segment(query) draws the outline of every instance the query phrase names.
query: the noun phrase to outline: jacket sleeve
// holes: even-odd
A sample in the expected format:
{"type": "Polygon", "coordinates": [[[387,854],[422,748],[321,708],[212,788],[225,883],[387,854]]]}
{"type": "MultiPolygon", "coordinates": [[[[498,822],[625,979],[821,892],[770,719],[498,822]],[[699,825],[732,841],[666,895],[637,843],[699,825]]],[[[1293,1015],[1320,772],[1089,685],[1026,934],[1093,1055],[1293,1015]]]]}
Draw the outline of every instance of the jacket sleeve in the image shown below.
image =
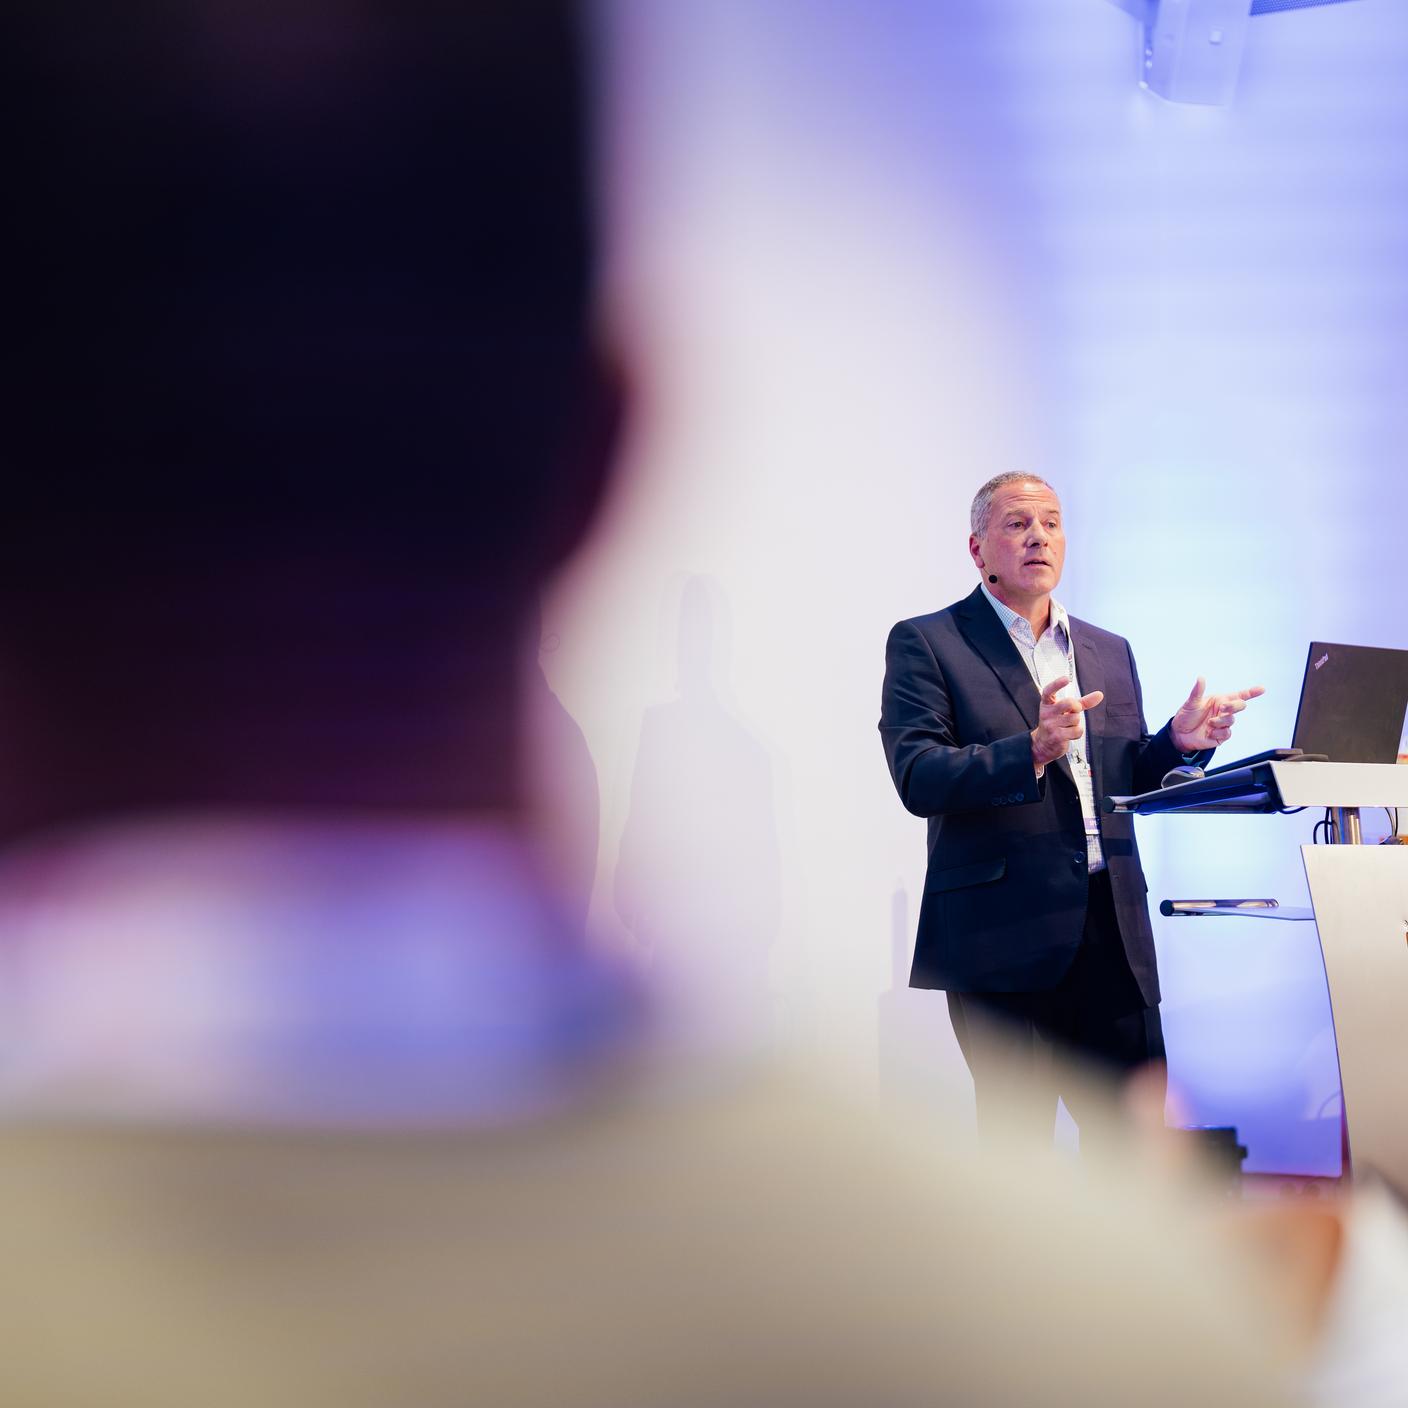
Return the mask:
{"type": "MultiPolygon", "coordinates": [[[[1141,687],[1132,654],[1126,641],[1126,649],[1143,733],[1135,764],[1133,785],[1135,794],[1156,790],[1169,770],[1184,763],[1184,757],[1171,737],[1172,718],[1154,736],[1148,733],[1144,714],[1141,687]]],[[[1192,761],[1199,766],[1205,766],[1214,754],[1211,749],[1197,755],[1192,761]]]]}
{"type": "Polygon", "coordinates": [[[916,815],[930,817],[950,812],[1036,802],[1044,793],[1045,777],[1039,782],[1035,774],[1030,733],[1024,732],[987,744],[958,746],[949,691],[942,668],[921,632],[912,622],[900,622],[891,630],[887,644],[886,665],[879,730],[894,784],[905,807],[916,815]]]}

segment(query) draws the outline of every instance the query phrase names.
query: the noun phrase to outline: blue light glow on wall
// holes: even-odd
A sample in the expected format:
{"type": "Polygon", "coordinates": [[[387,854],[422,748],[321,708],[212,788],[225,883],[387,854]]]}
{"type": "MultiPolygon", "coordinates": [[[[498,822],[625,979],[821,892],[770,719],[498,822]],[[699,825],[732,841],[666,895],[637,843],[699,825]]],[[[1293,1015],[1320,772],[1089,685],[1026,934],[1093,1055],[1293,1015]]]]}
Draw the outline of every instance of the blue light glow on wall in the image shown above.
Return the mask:
{"type": "MultiPolygon", "coordinates": [[[[1261,13],[1249,27],[1233,103],[1219,108],[1167,103],[1138,87],[1140,24],[1110,0],[696,0],[616,0],[616,288],[633,315],[653,398],[632,462],[643,492],[593,565],[603,624],[556,687],[584,720],[604,778],[630,768],[612,759],[612,718],[636,718],[649,693],[620,683],[647,671],[645,611],[636,646],[627,629],[635,601],[657,602],[670,572],[708,572],[732,606],[737,697],[779,783],[783,897],[776,974],[783,999],[808,1002],[806,1023],[874,1055],[874,1000],[889,981],[892,900],[918,894],[923,828],[897,807],[873,736],[882,641],[892,620],[945,605],[972,588],[963,515],[975,485],[997,470],[1035,467],[1063,492],[1072,542],[1060,596],[1072,611],[1132,639],[1151,725],[1159,726],[1202,673],[1214,689],[1266,685],[1233,737],[1234,756],[1289,742],[1307,643],[1313,638],[1406,647],[1399,587],[1408,399],[1402,393],[1402,335],[1408,312],[1408,5],[1372,0],[1261,13]]],[[[1339,1166],[1337,1079],[1322,972],[1311,926],[1157,919],[1172,1073],[1192,1122],[1238,1126],[1255,1169],[1334,1174],[1339,1166]]],[[[1236,894],[1307,903],[1299,852],[1313,817],[1153,819],[1139,823],[1152,897],[1236,894]]],[[[605,866],[619,825],[607,794],[605,866]]],[[[946,1020],[925,1006],[915,1026],[946,1020]]]]}
{"type": "MultiPolygon", "coordinates": [[[[1078,6],[1012,30],[1023,82],[1021,148],[1046,296],[1041,318],[1051,390],[1052,467],[1084,542],[1065,583],[1066,599],[1134,641],[1152,725],[1163,719],[1200,672],[1218,689],[1263,682],[1268,690],[1239,726],[1234,756],[1289,742],[1307,643],[1313,638],[1408,646],[1394,598],[1396,545],[1380,531],[1402,504],[1401,449],[1408,430],[1398,368],[1408,297],[1408,164],[1395,134],[1408,128],[1408,97],[1398,76],[1408,45],[1408,17],[1399,6],[1367,3],[1270,17],[1255,26],[1235,106],[1217,112],[1124,98],[1099,78],[1102,19],[1089,15],[1084,47],[1068,42],[1078,6]]],[[[1306,927],[1266,924],[1193,925],[1166,919],[1158,931],[1172,1072],[1195,1123],[1236,1123],[1251,1150],[1248,1167],[1325,1174],[1339,1171],[1338,1084],[1318,950],[1306,927]]],[[[1309,818],[1176,818],[1139,824],[1152,895],[1265,894],[1306,902],[1297,846],[1308,839],[1309,818]]]]}

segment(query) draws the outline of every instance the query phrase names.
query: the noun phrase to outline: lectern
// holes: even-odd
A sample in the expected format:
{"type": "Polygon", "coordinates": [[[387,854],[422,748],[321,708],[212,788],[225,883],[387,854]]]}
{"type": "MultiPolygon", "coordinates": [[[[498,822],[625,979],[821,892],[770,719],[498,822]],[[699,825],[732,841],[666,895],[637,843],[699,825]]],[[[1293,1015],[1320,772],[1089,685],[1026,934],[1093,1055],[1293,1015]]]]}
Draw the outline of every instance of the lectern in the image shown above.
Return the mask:
{"type": "MultiPolygon", "coordinates": [[[[1329,812],[1332,844],[1300,847],[1315,919],[1331,1004],[1352,1168],[1408,1169],[1408,845],[1362,845],[1360,809],[1408,807],[1408,765],[1269,760],[1132,797],[1105,797],[1103,805],[1108,812],[1159,813],[1275,813],[1310,808],[1329,812]]],[[[1257,913],[1243,902],[1195,901],[1203,912],[1257,913]]]]}

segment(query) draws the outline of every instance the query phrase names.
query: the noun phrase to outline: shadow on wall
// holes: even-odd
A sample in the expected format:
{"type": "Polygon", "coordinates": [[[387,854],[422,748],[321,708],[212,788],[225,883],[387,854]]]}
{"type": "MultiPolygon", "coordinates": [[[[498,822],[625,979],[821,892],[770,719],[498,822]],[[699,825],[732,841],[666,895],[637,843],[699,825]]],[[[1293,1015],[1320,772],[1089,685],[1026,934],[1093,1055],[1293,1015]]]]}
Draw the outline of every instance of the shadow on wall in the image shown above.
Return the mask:
{"type": "Polygon", "coordinates": [[[556,650],[561,640],[557,635],[543,636],[540,617],[531,624],[538,643],[537,655],[526,676],[525,710],[532,723],[534,794],[538,798],[539,830],[556,891],[573,934],[584,938],[598,863],[600,830],[600,796],[598,772],[581,728],[551,688],[540,659],[556,650]]]}
{"type": "Polygon", "coordinates": [[[676,697],[648,708],[644,715],[614,888],[616,910],[687,1026],[732,1035],[763,1036],[772,1028],[769,958],[779,934],[781,873],[772,768],[767,751],[729,709],[728,602],[715,579],[693,575],[684,585],[679,608],[676,697]]]}
{"type": "Polygon", "coordinates": [[[891,901],[891,937],[892,975],[890,988],[878,998],[879,1076],[882,1092],[903,1098],[910,1105],[934,1109],[951,1118],[960,1118],[970,1128],[973,1120],[973,1099],[971,1082],[949,1018],[945,993],[908,987],[914,935],[909,919],[908,893],[898,880],[891,901]]]}

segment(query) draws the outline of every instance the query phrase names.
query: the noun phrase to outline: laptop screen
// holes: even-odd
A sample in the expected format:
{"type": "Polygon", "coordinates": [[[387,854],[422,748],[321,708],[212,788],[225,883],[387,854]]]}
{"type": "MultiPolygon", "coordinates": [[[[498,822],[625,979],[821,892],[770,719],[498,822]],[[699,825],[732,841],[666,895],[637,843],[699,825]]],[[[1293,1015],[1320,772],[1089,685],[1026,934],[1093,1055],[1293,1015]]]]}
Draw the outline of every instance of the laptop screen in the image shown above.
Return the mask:
{"type": "Polygon", "coordinates": [[[1408,650],[1399,650],[1312,641],[1309,651],[1292,745],[1308,753],[1323,753],[1333,762],[1408,763],[1408,736],[1408,650]]]}

